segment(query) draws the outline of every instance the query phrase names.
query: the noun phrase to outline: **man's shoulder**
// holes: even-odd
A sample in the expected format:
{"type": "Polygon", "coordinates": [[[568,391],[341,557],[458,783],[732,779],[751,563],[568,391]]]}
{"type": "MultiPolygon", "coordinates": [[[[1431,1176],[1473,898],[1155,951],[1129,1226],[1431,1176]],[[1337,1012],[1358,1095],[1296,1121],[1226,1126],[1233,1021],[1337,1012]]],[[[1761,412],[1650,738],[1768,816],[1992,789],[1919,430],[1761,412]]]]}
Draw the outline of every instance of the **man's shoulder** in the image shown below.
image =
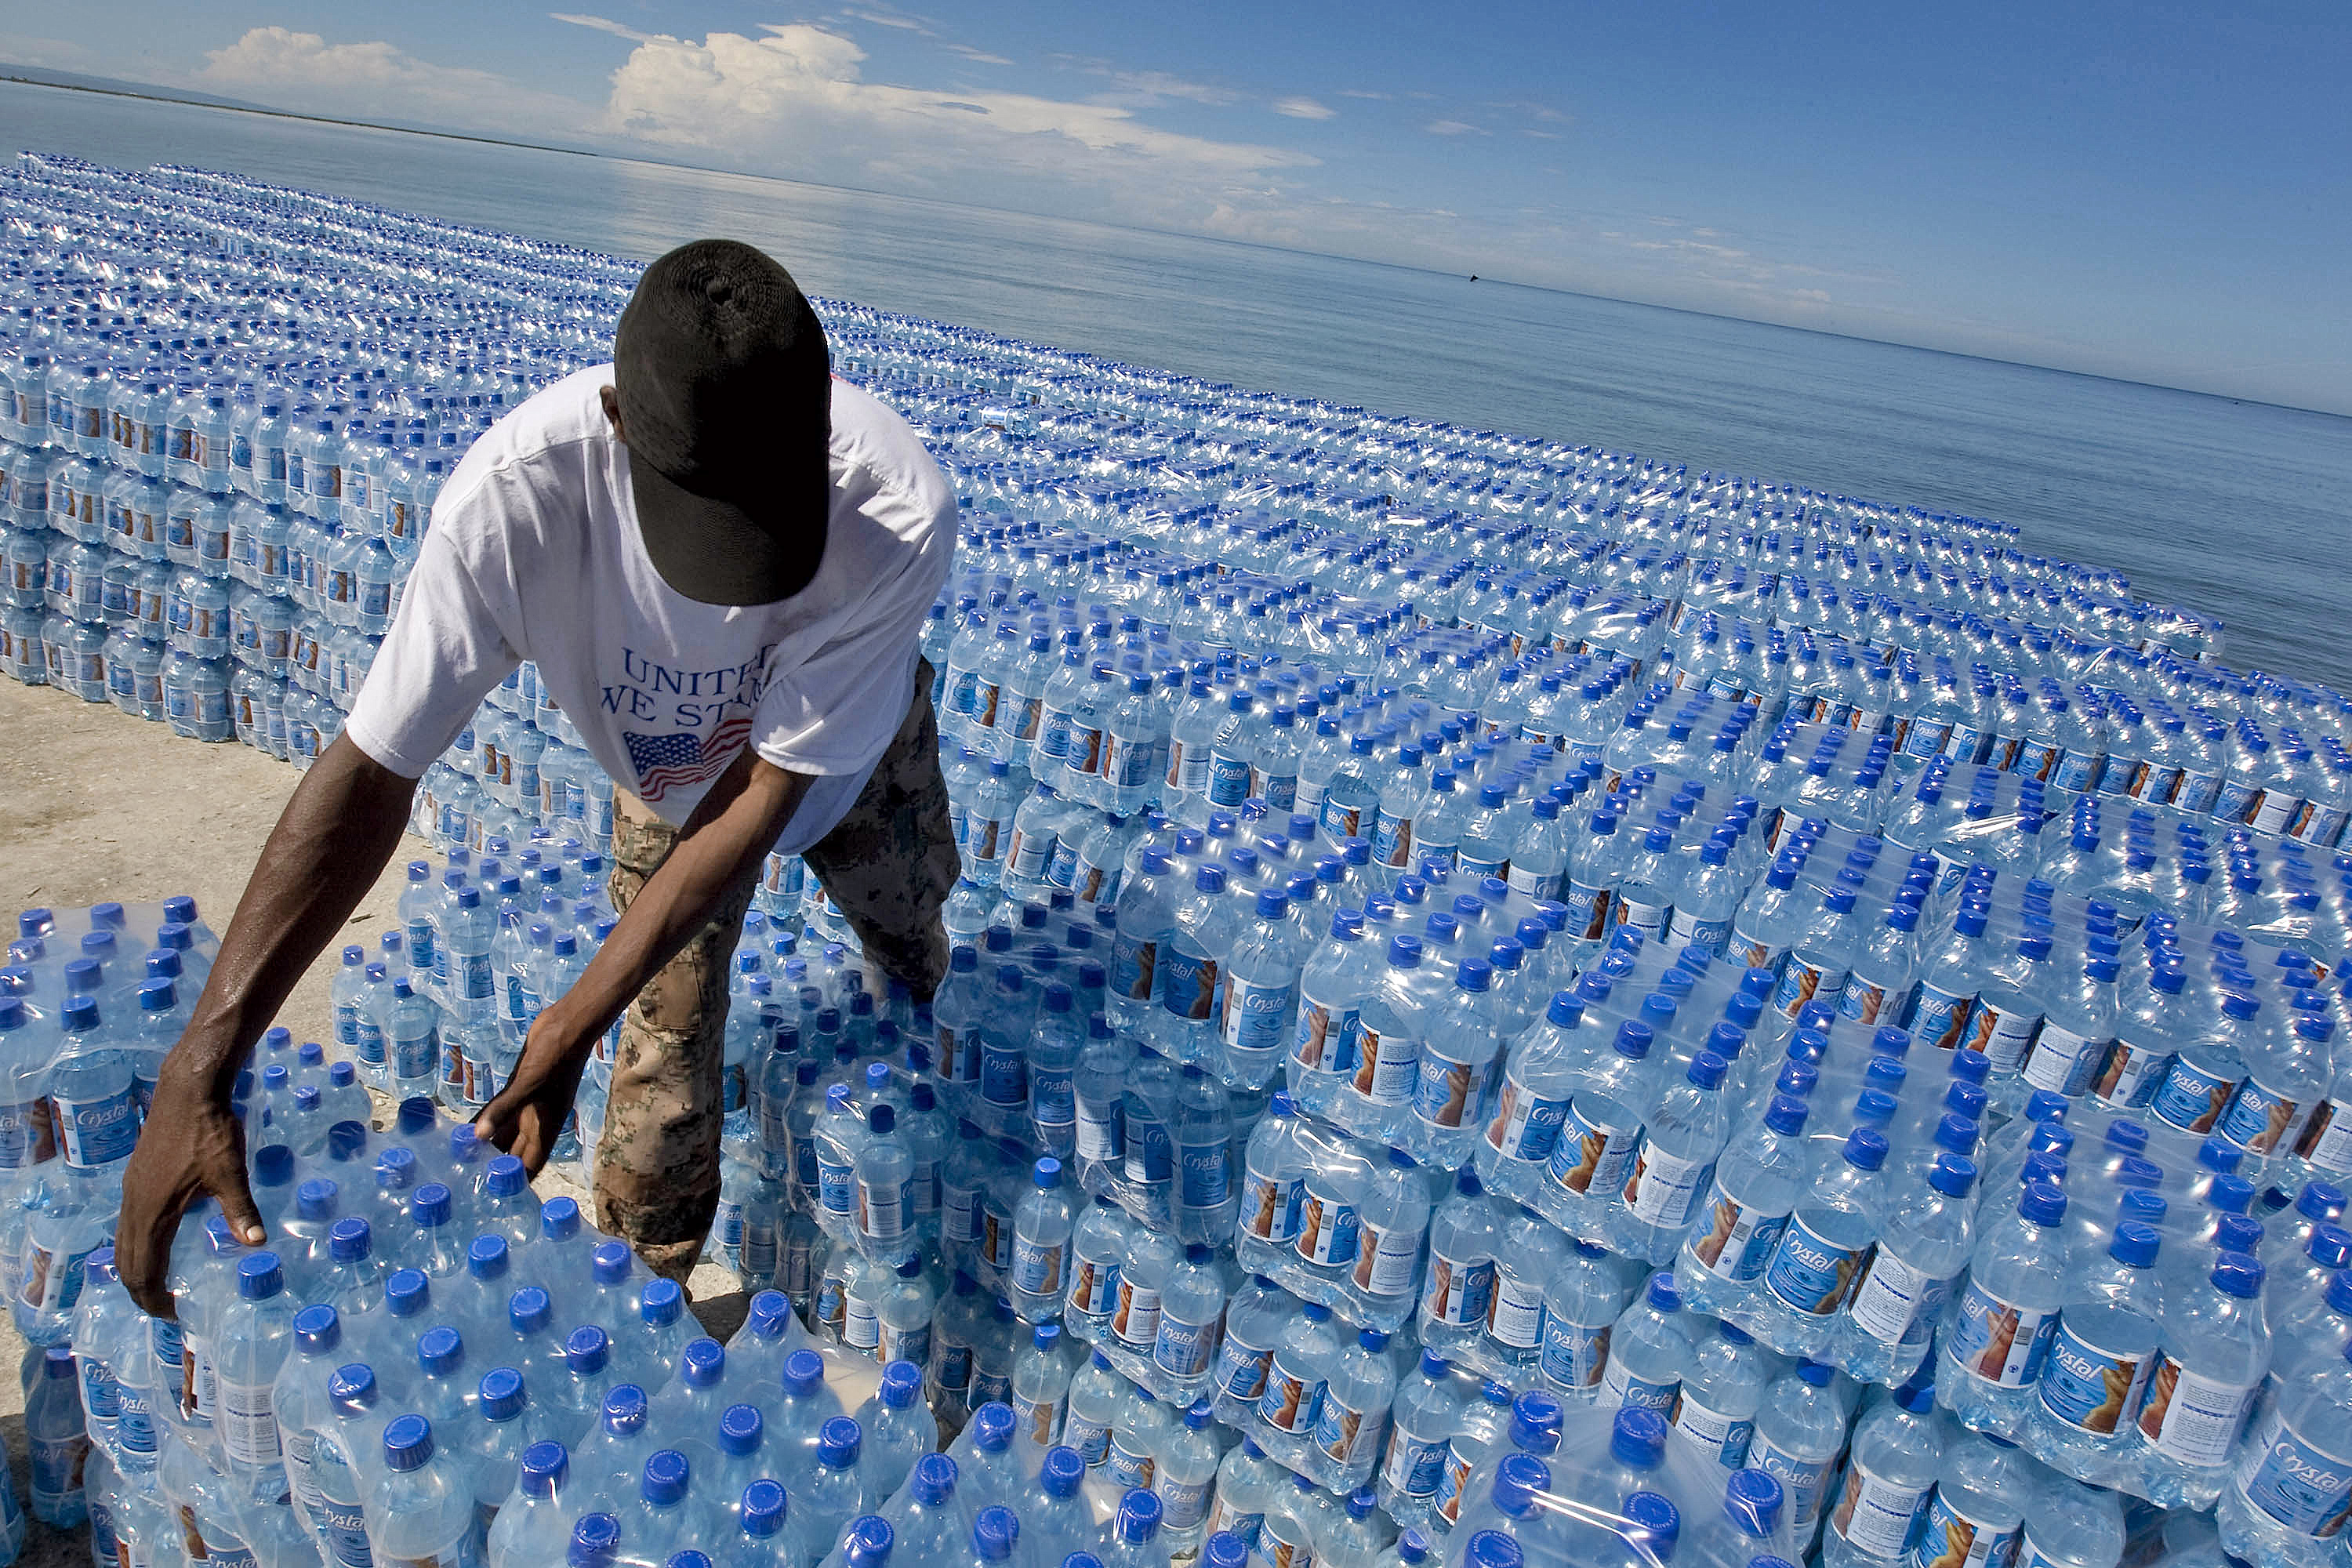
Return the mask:
{"type": "Polygon", "coordinates": [[[528,502],[562,496],[578,497],[589,469],[603,464],[611,437],[598,393],[611,379],[611,366],[595,364],[553,381],[506,414],[472,443],[451,475],[436,511],[436,525],[468,515],[487,523],[511,524],[517,507],[536,515],[541,509],[528,502]]]}
{"type": "Polygon", "coordinates": [[[952,506],[952,492],[946,478],[915,430],[898,413],[861,387],[835,376],[831,386],[831,452],[838,469],[835,487],[848,498],[860,501],[875,492],[896,492],[913,503],[919,512],[936,512],[941,505],[952,506]]]}

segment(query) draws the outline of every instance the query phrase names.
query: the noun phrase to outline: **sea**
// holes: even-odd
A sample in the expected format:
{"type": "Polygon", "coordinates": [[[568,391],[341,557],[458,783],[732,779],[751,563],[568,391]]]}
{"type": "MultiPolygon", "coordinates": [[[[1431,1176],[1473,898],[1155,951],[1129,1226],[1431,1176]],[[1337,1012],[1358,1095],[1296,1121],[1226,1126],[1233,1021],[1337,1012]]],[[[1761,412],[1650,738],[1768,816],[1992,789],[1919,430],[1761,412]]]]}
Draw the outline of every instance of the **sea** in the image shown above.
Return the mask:
{"type": "Polygon", "coordinates": [[[1545,438],[2018,525],[2029,551],[2123,570],[2140,595],[2221,619],[2228,664],[2352,689],[2352,418],[1544,289],[1302,252],[653,163],[0,82],[0,142],[131,168],[162,162],[218,169],[645,259],[700,236],[737,237],[780,258],[807,291],[1236,384],[1545,438]]]}

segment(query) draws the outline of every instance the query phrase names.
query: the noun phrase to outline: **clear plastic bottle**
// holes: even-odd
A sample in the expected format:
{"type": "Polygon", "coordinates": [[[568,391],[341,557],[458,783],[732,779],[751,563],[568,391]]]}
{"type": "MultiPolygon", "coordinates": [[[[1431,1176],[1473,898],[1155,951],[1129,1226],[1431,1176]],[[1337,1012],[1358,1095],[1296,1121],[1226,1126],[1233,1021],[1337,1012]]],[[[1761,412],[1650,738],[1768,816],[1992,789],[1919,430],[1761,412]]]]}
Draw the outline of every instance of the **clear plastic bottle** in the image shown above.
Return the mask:
{"type": "Polygon", "coordinates": [[[2264,1269],[2258,1260],[2243,1254],[2221,1253],[2205,1287],[2168,1292],[2160,1325],[2160,1349],[2137,1422],[2142,1439],[2139,1487],[2150,1500],[2167,1507],[2206,1507],[2217,1497],[2227,1477],[2229,1458],[2272,1357],[2273,1346],[2261,1308],[2264,1269]]]}
{"type": "Polygon", "coordinates": [[[2029,1413],[2069,1289],[2063,1231],[2067,1197],[2056,1185],[2037,1182],[2026,1185],[2015,1211],[1985,1226],[1975,1243],[1966,1286],[1956,1295],[1942,1330],[1943,1349],[1937,1383],[1939,1400],[1968,1426],[2009,1436],[2018,1432],[2029,1413]]]}
{"type": "Polygon", "coordinates": [[[1756,1416],[1777,1369],[1772,1357],[1738,1326],[1725,1321],[1696,1341],[1683,1380],[1681,1398],[1670,1424],[1674,1434],[1690,1453],[1732,1470],[1747,1464],[1756,1416]]]}
{"type": "Polygon", "coordinates": [[[2070,1269],[2070,1285],[2053,1340],[2038,1378],[2038,1398],[2031,1412],[2025,1439],[2039,1458],[2081,1480],[2109,1486],[2124,1479],[2138,1442],[2134,1426],[2154,1363],[2158,1340],[2161,1296],[2154,1268],[2161,1242],[2155,1229],[2128,1219],[2119,1224],[2102,1258],[2070,1269]]]}
{"type": "Polygon", "coordinates": [[[1975,1212],[1969,1200],[1976,1167],[1965,1155],[1940,1152],[1924,1182],[1913,1189],[1883,1194],[1877,1244],[1843,1310],[1833,1344],[1833,1358],[1856,1377],[1892,1384],[1909,1379],[1924,1360],[1951,1290],[1967,1266],[1972,1249],[1975,1212]]]}
{"type": "Polygon", "coordinates": [[[1833,1385],[1833,1370],[1820,1362],[1806,1361],[1785,1373],[1771,1384],[1758,1413],[1747,1462],[1772,1475],[1783,1487],[1786,1504],[1783,1516],[1800,1554],[1811,1551],[1832,1491],[1833,1471],[1847,1445],[1849,1410],[1844,1398],[1833,1385]]]}
{"type": "Polygon", "coordinates": [[[1600,1403],[1603,1408],[1636,1407],[1669,1418],[1679,1401],[1683,1377],[1694,1349],[1686,1325],[1696,1321],[1683,1314],[1680,1292],[1672,1272],[1662,1269],[1652,1274],[1640,1296],[1619,1315],[1609,1341],[1600,1403]]]}
{"type": "Polygon", "coordinates": [[[1936,1413],[1933,1388],[1906,1386],[1864,1415],[1855,1426],[1844,1472],[1828,1516],[1822,1546],[1822,1568],[1876,1568],[1907,1560],[1911,1542],[1933,1496],[1942,1467],[1946,1436],[1936,1413]]]}
{"type": "Polygon", "coordinates": [[[432,1426],[423,1415],[405,1415],[394,1417],[383,1430],[382,1453],[385,1473],[372,1488],[368,1500],[372,1546],[383,1556],[404,1563],[456,1568],[474,1560],[475,1515],[471,1492],[453,1458],[437,1448],[432,1426]]]}
{"type": "Polygon", "coordinates": [[[1062,1163],[1051,1156],[1038,1160],[1032,1169],[1032,1190],[1022,1198],[1014,1216],[1011,1289],[1016,1310],[1033,1321],[1058,1315],[1075,1218],[1072,1204],[1062,1187],[1062,1163]]]}

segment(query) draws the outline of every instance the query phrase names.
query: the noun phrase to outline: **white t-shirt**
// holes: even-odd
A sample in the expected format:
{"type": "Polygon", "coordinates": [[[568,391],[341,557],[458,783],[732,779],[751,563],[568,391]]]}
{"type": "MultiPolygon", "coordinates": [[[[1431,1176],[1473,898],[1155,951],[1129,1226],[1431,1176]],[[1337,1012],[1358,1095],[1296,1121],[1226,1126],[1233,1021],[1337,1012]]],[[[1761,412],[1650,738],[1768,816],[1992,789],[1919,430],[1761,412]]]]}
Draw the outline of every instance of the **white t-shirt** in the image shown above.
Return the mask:
{"type": "Polygon", "coordinates": [[[359,749],[401,775],[419,777],[463,729],[488,691],[527,658],[599,765],[667,822],[681,823],[747,742],[763,760],[816,780],[775,847],[795,854],[823,837],[847,811],[901,722],[910,700],[919,628],[947,574],[956,537],[956,507],[949,483],[906,421],[866,392],[835,379],[831,398],[832,506],[821,569],[802,593],[774,604],[736,608],[701,604],[670,589],[645,554],[630,485],[628,451],[614,436],[599,400],[613,374],[604,364],[553,383],[503,418],[472,446],[441,492],[397,614],[345,726],[359,749]]]}

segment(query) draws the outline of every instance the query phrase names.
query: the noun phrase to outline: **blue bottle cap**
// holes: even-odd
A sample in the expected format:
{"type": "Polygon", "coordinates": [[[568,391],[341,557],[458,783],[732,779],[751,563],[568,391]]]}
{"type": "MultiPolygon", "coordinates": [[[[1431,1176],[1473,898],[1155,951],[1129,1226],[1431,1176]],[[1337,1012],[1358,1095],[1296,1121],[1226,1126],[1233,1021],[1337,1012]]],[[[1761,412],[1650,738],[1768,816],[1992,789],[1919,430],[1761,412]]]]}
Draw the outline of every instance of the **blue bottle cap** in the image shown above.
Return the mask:
{"type": "Polygon", "coordinates": [[[344,1191],[329,1181],[315,1175],[294,1191],[294,1213],[313,1224],[322,1220],[334,1220],[334,1205],[344,1191]]]}
{"type": "Polygon", "coordinates": [[[1778,1529],[1785,1495],[1780,1482],[1763,1468],[1751,1467],[1735,1470],[1725,1485],[1724,1514],[1734,1529],[1751,1537],[1769,1537],[1778,1529]]]}
{"type": "Polygon", "coordinates": [[[598,1285],[608,1287],[620,1285],[625,1281],[632,1270],[633,1257],[626,1244],[619,1241],[607,1241],[597,1245],[592,1256],[593,1277],[598,1285]]]}
{"type": "Polygon", "coordinates": [[[805,1397],[814,1393],[824,1381],[824,1365],[822,1357],[814,1350],[803,1349],[794,1352],[785,1360],[782,1374],[782,1385],[788,1396],[795,1398],[805,1397]]]}
{"type": "Polygon", "coordinates": [[[319,1354],[331,1352],[339,1347],[341,1340],[339,1315],[331,1305],[320,1303],[306,1307],[296,1314],[292,1325],[297,1346],[304,1354],[319,1354]]]}
{"type": "Polygon", "coordinates": [[[412,1471],[429,1462],[436,1449],[430,1423],[421,1415],[410,1414],[395,1416],[384,1428],[383,1438],[383,1458],[388,1468],[396,1472],[412,1471]]]}
{"type": "Polygon", "coordinates": [[[277,1143],[263,1146],[254,1154],[254,1185],[265,1187],[275,1187],[288,1185],[293,1179],[295,1165],[294,1150],[288,1144],[277,1143]]]}
{"type": "Polygon", "coordinates": [[[422,1333],[416,1342],[417,1356],[420,1366],[428,1375],[442,1376],[453,1374],[462,1366],[464,1351],[461,1336],[457,1330],[446,1325],[436,1325],[422,1333]]]}
{"type": "Polygon", "coordinates": [[[407,1318],[419,1314],[431,1304],[431,1293],[428,1277],[419,1270],[404,1268],[394,1272],[385,1282],[385,1301],[388,1311],[395,1318],[407,1318]]]}
{"type": "Polygon", "coordinates": [[[1001,1453],[1010,1443],[1015,1426],[1015,1418],[1010,1406],[1001,1401],[989,1401],[975,1413],[971,1425],[977,1447],[984,1453],[1001,1453]]]}
{"type": "Polygon", "coordinates": [[[582,1221],[577,1201],[566,1195],[547,1200],[541,1206],[541,1235],[545,1239],[559,1241],[568,1240],[577,1235],[582,1221]]]}
{"type": "Polygon", "coordinates": [[[600,1418],[604,1431],[618,1436],[630,1436],[643,1429],[649,1409],[649,1399],[644,1388],[636,1384],[624,1383],[613,1386],[607,1392],[601,1406],[600,1418]]]}
{"type": "Polygon", "coordinates": [[[843,1549],[847,1568],[885,1568],[895,1543],[895,1532],[890,1521],[879,1515],[863,1515],[853,1521],[845,1534],[843,1549]]]}
{"type": "Polygon", "coordinates": [[[1640,1406],[1621,1406],[1612,1423],[1610,1443],[1611,1456],[1622,1464],[1642,1469],[1653,1468],[1662,1460],[1667,1432],[1664,1419],[1655,1412],[1640,1406]]]}
{"type": "Polygon", "coordinates": [[[503,1422],[519,1415],[527,1403],[521,1374],[513,1368],[500,1367],[486,1373],[477,1386],[480,1413],[486,1420],[503,1422]]]}
{"type": "Polygon", "coordinates": [[[1546,1456],[1558,1448],[1565,1414],[1559,1402],[1551,1394],[1538,1389],[1518,1395],[1513,1404],[1507,1436],[1514,1447],[1525,1451],[1546,1456]]]}
{"type": "Polygon", "coordinates": [[[2260,1295],[2264,1281],[2265,1267],[2257,1258],[2244,1253],[2224,1252],[2218,1258],[2210,1277],[2212,1285],[2225,1294],[2239,1299],[2252,1299],[2260,1295]]]}
{"type": "Polygon", "coordinates": [[[746,1486],[740,1498],[740,1515],[743,1531],[747,1536],[762,1539],[776,1535],[788,1516],[789,1500],[784,1489],[772,1479],[761,1478],[746,1486]]]}
{"type": "Polygon", "coordinates": [[[862,1429],[856,1421],[847,1416],[835,1416],[825,1421],[820,1429],[818,1453],[820,1462],[833,1468],[845,1468],[856,1462],[862,1445],[862,1429]]]}
{"type": "Polygon", "coordinates": [[[507,1273],[509,1263],[509,1248],[505,1237],[495,1233],[477,1237],[468,1246],[467,1268],[473,1278],[487,1283],[502,1279],[507,1273]]]}
{"type": "Polygon", "coordinates": [[[520,1334],[533,1335],[546,1331],[551,1321],[551,1301],[546,1290],[537,1286],[526,1286],[513,1292],[509,1298],[509,1313],[510,1326],[520,1334]]]}
{"type": "Polygon", "coordinates": [[[1550,1490],[1552,1477],[1549,1468],[1538,1458],[1524,1453],[1509,1455],[1499,1463],[1490,1497],[1496,1509],[1509,1519],[1524,1519],[1534,1507],[1534,1497],[1550,1490]]]}
{"type": "Polygon", "coordinates": [[[1153,1539],[1164,1516],[1161,1500],[1154,1493],[1139,1489],[1131,1489],[1120,1500],[1114,1523],[1113,1533],[1115,1541],[1130,1544],[1147,1543],[1153,1539]]]}
{"type": "Polygon", "coordinates": [[[525,1447],[520,1461],[520,1483],[525,1496],[552,1499],[561,1491],[568,1479],[569,1466],[568,1451],[561,1442],[542,1439],[525,1447]]]}
{"type": "Polygon", "coordinates": [[[491,1197],[511,1197],[526,1191],[528,1184],[526,1170],[520,1158],[510,1155],[500,1155],[488,1162],[484,1180],[485,1189],[491,1197]]]}
{"type": "Polygon", "coordinates": [[[268,1300],[282,1291],[284,1282],[281,1266],[276,1254],[264,1250],[252,1253],[239,1259],[237,1267],[237,1289],[240,1299],[256,1300],[268,1300]]]}
{"type": "Polygon", "coordinates": [[[759,1408],[748,1404],[737,1404],[729,1406],[721,1415],[719,1426],[721,1448],[728,1454],[738,1457],[751,1455],[759,1449],[763,1436],[764,1421],[759,1408]]]}
{"type": "Polygon", "coordinates": [[[416,1188],[411,1195],[409,1206],[410,1217],[422,1228],[436,1228],[448,1223],[452,1213],[452,1195],[449,1188],[441,1183],[427,1183],[416,1188]]]}
{"type": "MultiPolygon", "coordinates": [[[[946,1454],[926,1455],[917,1461],[910,1477],[910,1485],[917,1500],[930,1508],[945,1503],[955,1490],[958,1476],[957,1463],[946,1454]]],[[[1054,1491],[1053,1453],[1067,1452],[1076,1457],[1075,1451],[1057,1447],[1047,1454],[1045,1472],[1047,1490],[1059,1498],[1069,1493],[1054,1491]]],[[[1084,1462],[1080,1459],[1080,1473],[1083,1479],[1084,1462]]]]}
{"type": "Polygon", "coordinates": [[[609,1340],[602,1327],[591,1324],[581,1326],[571,1332],[564,1343],[563,1352],[567,1367],[575,1376],[589,1376],[603,1372],[609,1356],[609,1340]]]}
{"type": "Polygon", "coordinates": [[[657,1507],[674,1506],[685,1500],[690,1481],[690,1467],[687,1456],[676,1449],[661,1449],[647,1457],[643,1468],[639,1495],[646,1504],[657,1507]]]}
{"type": "Polygon", "coordinates": [[[586,1514],[576,1521],[567,1549],[567,1568],[603,1568],[611,1562],[616,1551],[619,1539],[619,1524],[616,1517],[608,1511],[586,1514]]]}
{"type": "Polygon", "coordinates": [[[1465,1549],[1463,1560],[1464,1568],[1523,1568],[1524,1557],[1520,1545],[1509,1536],[1498,1531],[1489,1529],[1477,1531],[1472,1534],[1465,1549]]]}

